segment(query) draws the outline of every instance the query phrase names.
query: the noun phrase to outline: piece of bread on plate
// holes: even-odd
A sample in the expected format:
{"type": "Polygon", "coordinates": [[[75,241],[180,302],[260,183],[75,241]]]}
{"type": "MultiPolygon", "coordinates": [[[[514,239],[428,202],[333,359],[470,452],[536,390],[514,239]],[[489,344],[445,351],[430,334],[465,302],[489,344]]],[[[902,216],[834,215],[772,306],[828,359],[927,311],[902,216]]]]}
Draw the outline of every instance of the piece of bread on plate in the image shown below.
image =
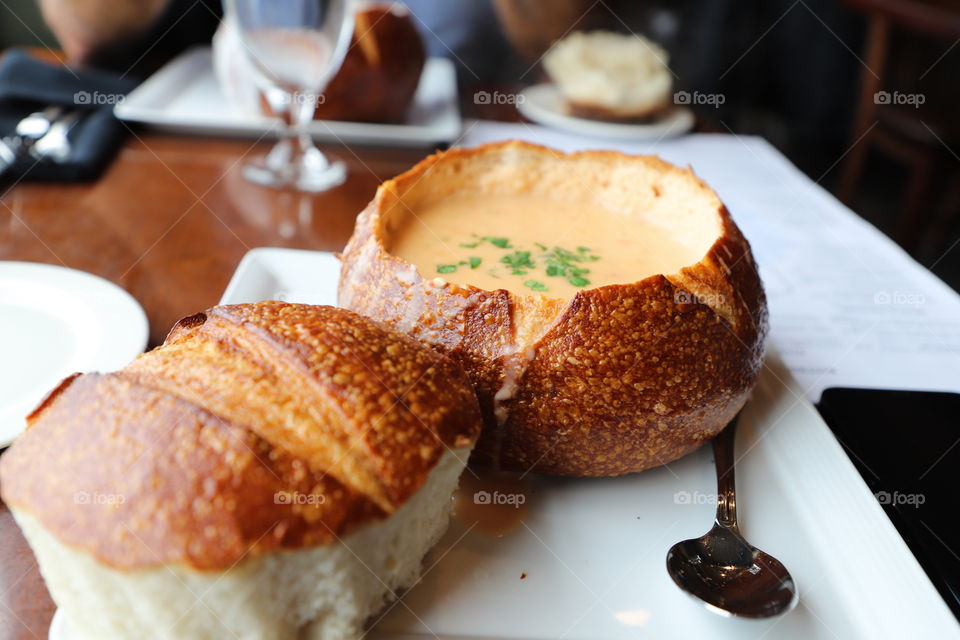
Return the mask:
{"type": "MultiPolygon", "coordinates": [[[[357,7],[350,44],[341,65],[315,104],[314,119],[376,123],[403,123],[415,96],[426,61],[426,50],[409,10],[400,3],[370,2],[357,7]]],[[[242,50],[243,45],[232,17],[227,15],[213,40],[213,67],[220,86],[229,102],[246,113],[253,115],[270,115],[272,110],[256,82],[256,71],[242,50]]]]}
{"type": "Polygon", "coordinates": [[[342,66],[323,93],[324,99],[317,107],[314,115],[315,119],[386,123],[403,123],[413,101],[426,61],[426,50],[409,10],[400,3],[381,4],[376,3],[356,12],[353,37],[342,66]]]}
{"type": "Polygon", "coordinates": [[[544,68],[563,98],[570,115],[592,119],[625,122],[642,122],[654,119],[671,108],[673,79],[668,64],[668,55],[662,47],[643,36],[602,31],[572,33],[555,43],[542,59],[544,68]]]}
{"type": "Polygon", "coordinates": [[[673,461],[713,438],[746,403],[762,365],[767,324],[766,300],[750,246],[717,195],[688,169],[681,169],[652,156],[631,156],[611,151],[563,152],[515,140],[437,153],[396,178],[386,181],[360,216],[342,259],[338,303],[411,335],[463,364],[476,389],[486,424],[474,457],[507,470],[578,476],[604,476],[640,471],[673,461]]]}
{"type": "Polygon", "coordinates": [[[1,492],[34,551],[51,594],[79,638],[300,639],[358,638],[366,621],[419,576],[423,556],[445,531],[453,492],[481,425],[476,400],[460,367],[409,338],[351,312],[335,308],[270,302],[214,308],[178,322],[164,343],[116,373],[78,375],[65,380],[28,419],[29,427],[0,461],[1,492]]]}

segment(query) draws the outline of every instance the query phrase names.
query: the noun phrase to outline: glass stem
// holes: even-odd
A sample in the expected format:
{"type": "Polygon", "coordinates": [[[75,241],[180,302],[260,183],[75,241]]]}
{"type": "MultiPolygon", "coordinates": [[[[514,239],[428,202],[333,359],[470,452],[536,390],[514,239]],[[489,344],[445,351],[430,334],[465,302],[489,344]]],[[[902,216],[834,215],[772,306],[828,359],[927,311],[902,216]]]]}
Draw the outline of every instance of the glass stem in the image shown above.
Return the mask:
{"type": "Polygon", "coordinates": [[[281,138],[260,164],[252,163],[244,170],[247,179],[258,184],[284,188],[288,187],[307,192],[321,192],[343,183],[346,178],[346,166],[341,162],[330,162],[314,144],[309,131],[315,112],[317,97],[277,87],[264,91],[273,113],[282,123],[281,138]]]}
{"type": "Polygon", "coordinates": [[[290,107],[288,111],[287,128],[287,134],[295,146],[294,161],[310,165],[314,169],[323,169],[328,163],[324,156],[316,147],[309,132],[309,126],[313,119],[316,109],[316,102],[318,95],[296,92],[289,95],[290,99],[290,107]]]}

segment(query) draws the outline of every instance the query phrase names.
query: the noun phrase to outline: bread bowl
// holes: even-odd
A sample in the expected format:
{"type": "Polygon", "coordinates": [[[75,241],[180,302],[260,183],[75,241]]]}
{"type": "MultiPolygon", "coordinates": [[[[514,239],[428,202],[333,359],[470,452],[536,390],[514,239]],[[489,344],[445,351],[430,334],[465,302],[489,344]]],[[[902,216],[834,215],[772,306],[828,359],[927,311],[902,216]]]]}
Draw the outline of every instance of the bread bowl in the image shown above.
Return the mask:
{"type": "Polygon", "coordinates": [[[643,36],[602,31],[579,32],[574,32],[555,43],[543,57],[543,67],[563,98],[568,112],[576,117],[621,122],[643,122],[655,119],[671,107],[673,79],[668,63],[668,54],[663,48],[643,36]]]}
{"type": "Polygon", "coordinates": [[[383,185],[360,216],[343,256],[337,303],[413,336],[463,364],[476,389],[485,425],[473,457],[505,469],[577,476],[605,476],[644,470],[680,458],[717,434],[744,404],[759,374],[768,322],[765,297],[750,247],[717,195],[688,169],[679,169],[654,157],[595,151],[567,154],[515,140],[437,154],[383,185]],[[504,279],[499,287],[480,277],[489,260],[473,251],[503,251],[493,265],[504,279]],[[643,243],[656,260],[624,255],[617,236],[643,243]],[[554,249],[601,258],[569,261],[557,274],[554,249]],[[658,250],[658,243],[680,245],[671,256],[658,250]],[[600,268],[607,254],[621,271],[600,268]],[[436,237],[441,239],[443,254],[431,259],[436,237]],[[533,239],[551,251],[539,255],[533,239]],[[593,240],[611,243],[610,247],[588,245],[593,240]],[[526,252],[532,267],[516,257],[526,252]]]}
{"type": "MultiPolygon", "coordinates": [[[[322,99],[316,101],[314,119],[385,123],[403,123],[416,91],[426,60],[426,50],[408,9],[399,3],[368,3],[356,11],[352,39],[340,68],[323,91],[322,99]]],[[[258,115],[271,114],[272,110],[255,82],[256,72],[242,52],[242,44],[232,17],[227,16],[213,40],[213,60],[215,73],[228,100],[247,113],[258,115]]]]}
{"type": "Polygon", "coordinates": [[[314,117],[318,119],[395,123],[403,122],[414,97],[426,60],[426,50],[408,9],[396,2],[387,4],[374,4],[356,12],[354,33],[348,52],[340,69],[324,91],[324,99],[317,107],[314,117]]]}
{"type": "Polygon", "coordinates": [[[462,370],[444,357],[368,319],[339,309],[272,302],[221,307],[181,320],[163,344],[116,373],[76,375],[62,382],[29,418],[29,428],[0,461],[1,492],[32,547],[52,596],[80,638],[219,638],[281,639],[360,638],[363,622],[419,576],[421,558],[446,528],[451,496],[480,427],[477,403],[462,370]]]}

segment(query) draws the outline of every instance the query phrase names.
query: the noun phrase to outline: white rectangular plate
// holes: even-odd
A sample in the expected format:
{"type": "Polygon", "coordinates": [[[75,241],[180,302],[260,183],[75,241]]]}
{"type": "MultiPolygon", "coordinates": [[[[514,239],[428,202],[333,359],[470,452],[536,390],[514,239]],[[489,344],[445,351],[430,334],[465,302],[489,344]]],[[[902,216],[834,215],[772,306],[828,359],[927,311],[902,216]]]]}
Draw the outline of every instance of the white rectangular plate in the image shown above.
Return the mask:
{"type": "MultiPolygon", "coordinates": [[[[741,526],[748,540],[783,561],[795,578],[801,594],[799,607],[781,618],[759,621],[720,618],[681,593],[665,572],[665,554],[673,542],[703,534],[712,523],[716,477],[708,447],[672,464],[639,474],[603,479],[532,478],[525,496],[529,507],[521,526],[499,539],[468,531],[456,521],[425,562],[425,575],[376,625],[371,635],[384,638],[637,638],[951,638],[960,638],[960,627],[837,442],[776,354],[772,354],[739,424],[737,469],[741,526]]],[[[335,305],[339,263],[330,253],[282,249],[254,249],[244,257],[221,302],[236,303],[273,299],[335,305]]]]}
{"type": "MultiPolygon", "coordinates": [[[[213,71],[211,48],[199,47],[187,51],[171,61],[150,77],[113,109],[116,117],[123,120],[143,123],[166,131],[197,134],[255,138],[276,136],[280,130],[277,120],[249,115],[231,105],[223,93],[213,71]]],[[[431,146],[437,143],[454,141],[460,133],[461,127],[457,98],[456,74],[452,62],[442,58],[429,58],[426,63],[405,124],[388,124],[329,121],[314,121],[310,126],[310,133],[315,139],[341,143],[366,143],[384,145],[431,146]]]]}

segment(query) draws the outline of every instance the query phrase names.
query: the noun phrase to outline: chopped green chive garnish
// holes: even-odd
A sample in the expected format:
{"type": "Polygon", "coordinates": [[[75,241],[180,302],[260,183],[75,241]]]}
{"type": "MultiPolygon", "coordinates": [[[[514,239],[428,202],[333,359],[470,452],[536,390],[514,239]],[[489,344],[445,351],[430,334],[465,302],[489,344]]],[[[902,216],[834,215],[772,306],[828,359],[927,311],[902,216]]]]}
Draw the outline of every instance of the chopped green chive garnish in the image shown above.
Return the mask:
{"type": "Polygon", "coordinates": [[[542,292],[548,290],[547,286],[543,283],[538,281],[532,280],[524,281],[524,285],[530,288],[535,291],[542,292]]]}
{"type": "Polygon", "coordinates": [[[528,251],[514,251],[513,253],[505,255],[499,261],[506,264],[515,270],[518,269],[532,269],[536,267],[535,263],[531,258],[531,253],[528,251]]]}
{"type": "Polygon", "coordinates": [[[552,251],[547,252],[543,257],[547,264],[546,269],[546,275],[553,277],[565,277],[573,286],[580,287],[587,286],[591,282],[585,277],[591,270],[576,264],[588,261],[598,260],[598,256],[591,255],[589,247],[579,246],[576,253],[559,247],[554,247],[552,251]]]}
{"type": "MultiPolygon", "coordinates": [[[[532,243],[536,248],[536,252],[514,248],[509,238],[498,236],[481,236],[473,234],[474,241],[459,243],[462,248],[475,248],[486,242],[500,249],[512,250],[503,254],[497,262],[498,266],[493,266],[484,271],[493,277],[500,278],[505,272],[518,277],[536,273],[539,268],[548,277],[559,277],[568,281],[572,286],[580,288],[590,285],[588,277],[590,270],[584,263],[599,260],[599,256],[593,255],[591,248],[584,246],[577,246],[575,252],[555,245],[551,248],[544,244],[537,242],[532,243]]],[[[442,274],[455,273],[460,266],[468,267],[472,270],[479,268],[483,262],[483,257],[472,256],[453,264],[445,264],[437,265],[437,272],[442,274]]],[[[540,292],[548,291],[547,285],[538,280],[525,280],[524,285],[532,290],[540,292]]]]}
{"type": "Polygon", "coordinates": [[[512,248],[509,239],[504,237],[494,237],[486,236],[481,239],[489,242],[495,246],[502,249],[512,248]]]}

